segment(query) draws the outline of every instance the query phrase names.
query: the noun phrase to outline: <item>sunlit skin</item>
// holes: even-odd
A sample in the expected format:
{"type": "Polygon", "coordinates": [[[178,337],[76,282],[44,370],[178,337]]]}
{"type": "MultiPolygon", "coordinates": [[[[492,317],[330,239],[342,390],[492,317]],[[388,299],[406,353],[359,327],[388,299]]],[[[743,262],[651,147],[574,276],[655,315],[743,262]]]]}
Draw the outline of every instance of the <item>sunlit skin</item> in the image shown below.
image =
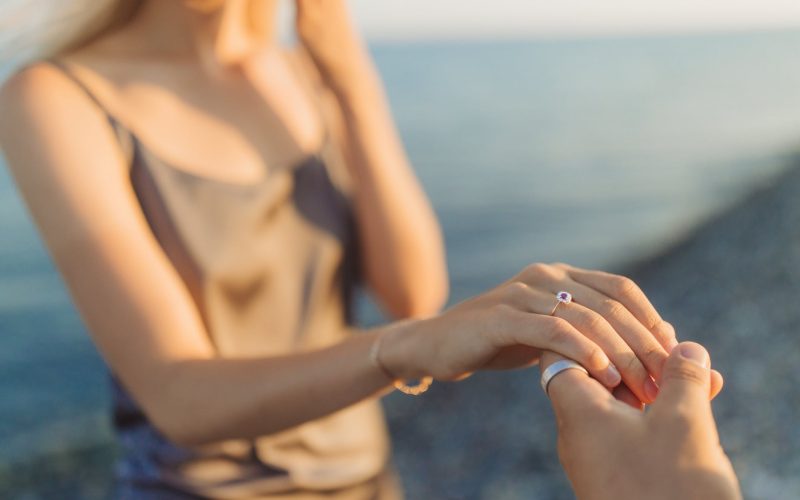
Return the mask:
{"type": "MultiPolygon", "coordinates": [[[[551,380],[549,391],[557,417],[559,432],[559,456],[578,498],[585,500],[669,500],[674,499],[697,500],[738,500],[742,498],[737,479],[730,462],[720,445],[708,395],[718,390],[713,379],[708,352],[699,344],[688,342],[679,345],[670,355],[663,371],[659,396],[647,413],[635,410],[612,397],[604,387],[577,370],[566,370],[551,380]]],[[[542,369],[558,360],[559,356],[549,353],[542,357],[542,369]]]]}
{"type": "Polygon", "coordinates": [[[132,129],[149,149],[180,169],[226,182],[246,184],[258,180],[270,166],[292,164],[316,149],[322,140],[322,120],[289,66],[293,60],[325,88],[325,105],[339,116],[332,131],[354,179],[354,201],[366,284],[388,312],[404,321],[360,333],[335,346],[272,357],[219,358],[186,287],[151,233],[129,181],[126,160],[101,111],[64,75],[46,63],[30,66],[9,80],[0,94],[0,142],[13,175],[99,351],[156,426],[175,443],[189,445],[267,435],[331,413],[371,396],[385,393],[392,380],[370,360],[369,352],[377,336],[385,334],[379,355],[384,367],[397,377],[412,378],[430,374],[441,380],[456,380],[480,369],[507,369],[535,365],[543,351],[552,351],[579,361],[609,389],[620,383],[609,364],[618,367],[623,382],[614,393],[642,403],[652,401],[667,353],[676,341],[674,333],[635,284],[624,277],[560,265],[532,265],[502,285],[437,315],[447,295],[447,275],[441,234],[435,217],[402,149],[376,72],[341,0],[297,0],[300,50],[286,52],[276,43],[273,30],[276,2],[150,0],[129,24],[63,56],[115,117],[132,129]],[[559,290],[571,290],[576,301],[550,314],[559,290]]]}

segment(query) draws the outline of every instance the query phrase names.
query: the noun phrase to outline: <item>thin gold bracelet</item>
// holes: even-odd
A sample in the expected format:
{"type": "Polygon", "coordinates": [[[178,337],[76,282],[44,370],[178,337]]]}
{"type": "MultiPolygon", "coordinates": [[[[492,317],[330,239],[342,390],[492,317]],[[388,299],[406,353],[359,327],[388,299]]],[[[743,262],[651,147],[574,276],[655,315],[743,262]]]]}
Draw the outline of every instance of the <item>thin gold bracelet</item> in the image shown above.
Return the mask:
{"type": "Polygon", "coordinates": [[[382,362],[379,356],[380,346],[383,335],[377,335],[371,347],[369,355],[371,362],[385,374],[387,378],[391,379],[395,388],[405,394],[416,396],[426,392],[431,386],[433,381],[433,377],[427,376],[421,378],[416,385],[408,385],[403,380],[399,379],[391,373],[382,362]]]}

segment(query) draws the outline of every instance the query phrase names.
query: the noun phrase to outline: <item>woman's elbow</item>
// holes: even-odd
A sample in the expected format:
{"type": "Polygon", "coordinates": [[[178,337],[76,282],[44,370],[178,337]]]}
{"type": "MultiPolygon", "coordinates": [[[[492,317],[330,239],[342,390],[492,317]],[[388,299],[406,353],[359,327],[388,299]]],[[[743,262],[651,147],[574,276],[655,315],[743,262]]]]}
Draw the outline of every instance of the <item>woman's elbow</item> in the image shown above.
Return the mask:
{"type": "Polygon", "coordinates": [[[150,422],[157,431],[169,441],[181,447],[195,447],[214,442],[215,440],[200,415],[192,415],[187,411],[183,411],[179,408],[162,408],[157,411],[146,412],[150,422]]]}
{"type": "Polygon", "coordinates": [[[206,395],[199,397],[187,394],[190,390],[182,380],[189,381],[188,376],[182,374],[177,377],[174,371],[170,374],[161,378],[169,382],[162,383],[158,389],[142,394],[136,399],[151,425],[163,436],[171,442],[183,447],[193,447],[211,443],[223,439],[225,430],[224,414],[217,411],[205,402],[215,399],[206,395]]]}

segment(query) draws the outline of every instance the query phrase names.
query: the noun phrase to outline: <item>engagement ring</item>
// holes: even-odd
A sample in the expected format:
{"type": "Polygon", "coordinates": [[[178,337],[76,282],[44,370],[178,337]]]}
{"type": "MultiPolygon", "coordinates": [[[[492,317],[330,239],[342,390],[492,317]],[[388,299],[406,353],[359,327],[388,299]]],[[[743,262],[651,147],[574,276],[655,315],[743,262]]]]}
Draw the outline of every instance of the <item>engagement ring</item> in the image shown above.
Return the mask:
{"type": "Polygon", "coordinates": [[[559,291],[555,296],[557,301],[550,313],[550,316],[553,316],[560,304],[568,304],[572,302],[572,296],[569,292],[563,291],[559,291]]]}

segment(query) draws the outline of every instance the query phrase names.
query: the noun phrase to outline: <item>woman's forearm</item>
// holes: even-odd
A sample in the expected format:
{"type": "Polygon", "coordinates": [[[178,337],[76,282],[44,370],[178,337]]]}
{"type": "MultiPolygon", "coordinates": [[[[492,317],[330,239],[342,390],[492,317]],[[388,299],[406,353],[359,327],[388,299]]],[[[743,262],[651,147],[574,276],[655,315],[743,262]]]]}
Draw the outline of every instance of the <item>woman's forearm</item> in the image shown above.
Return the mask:
{"type": "Polygon", "coordinates": [[[381,83],[364,43],[356,30],[345,0],[296,0],[296,29],[300,41],[327,87],[331,89],[343,117],[336,131],[354,181],[356,219],[359,225],[363,264],[368,283],[388,311],[399,317],[427,315],[439,309],[447,296],[448,282],[442,237],[435,215],[410,166],[393,123],[381,83]]]}
{"type": "Polygon", "coordinates": [[[178,361],[165,369],[164,383],[150,415],[155,425],[171,439],[183,445],[196,445],[226,439],[242,438],[246,439],[275,433],[327,415],[385,391],[392,381],[370,359],[369,353],[376,336],[382,332],[376,330],[355,335],[342,343],[323,349],[271,358],[233,359],[218,358],[178,361]]]}
{"type": "Polygon", "coordinates": [[[430,314],[440,308],[447,296],[448,282],[442,234],[434,212],[408,161],[393,122],[380,80],[369,59],[364,55],[355,63],[348,65],[350,71],[345,83],[340,82],[334,90],[344,117],[344,149],[355,183],[355,204],[366,273],[371,285],[391,312],[399,316],[416,316],[430,314]]]}

